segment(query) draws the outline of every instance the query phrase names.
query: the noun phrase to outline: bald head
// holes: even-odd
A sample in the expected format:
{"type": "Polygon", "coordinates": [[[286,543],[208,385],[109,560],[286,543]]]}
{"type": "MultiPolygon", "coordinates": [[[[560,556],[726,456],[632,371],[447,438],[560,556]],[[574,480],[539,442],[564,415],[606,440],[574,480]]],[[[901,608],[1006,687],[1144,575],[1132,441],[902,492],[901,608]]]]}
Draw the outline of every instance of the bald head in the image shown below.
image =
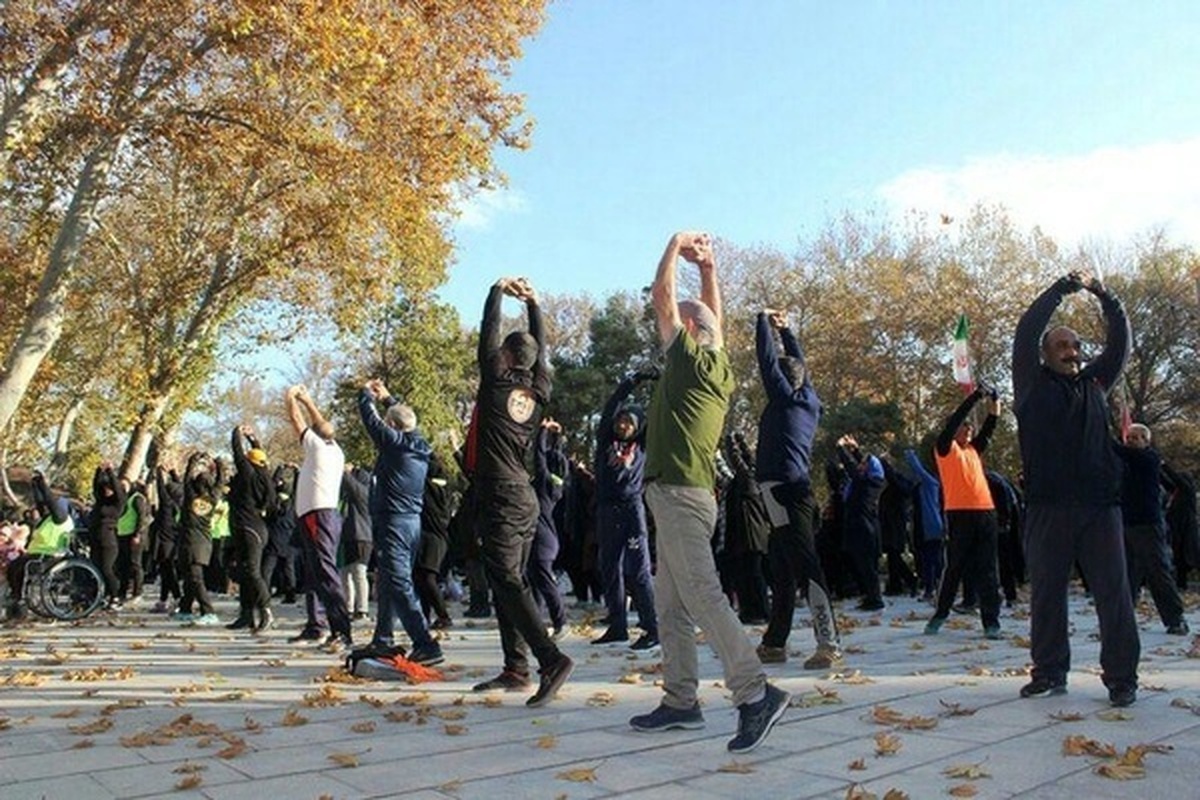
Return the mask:
{"type": "Polygon", "coordinates": [[[1081,343],[1078,334],[1071,328],[1064,326],[1060,326],[1049,330],[1044,336],[1042,342],[1042,355],[1043,361],[1047,367],[1057,374],[1072,376],[1078,374],[1082,366],[1081,343]]]}

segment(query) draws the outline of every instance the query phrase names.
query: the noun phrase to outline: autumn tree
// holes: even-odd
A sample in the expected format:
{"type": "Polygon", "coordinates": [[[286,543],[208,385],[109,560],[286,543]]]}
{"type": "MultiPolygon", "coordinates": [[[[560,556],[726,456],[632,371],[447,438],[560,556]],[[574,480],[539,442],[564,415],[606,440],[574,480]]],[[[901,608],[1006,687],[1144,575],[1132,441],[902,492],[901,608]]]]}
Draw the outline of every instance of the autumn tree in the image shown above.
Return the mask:
{"type": "MultiPolygon", "coordinates": [[[[21,250],[25,267],[38,276],[37,291],[9,348],[0,382],[0,428],[11,419],[37,368],[62,333],[64,309],[96,219],[129,219],[142,207],[149,217],[141,232],[112,224],[121,245],[110,254],[133,264],[126,270],[152,288],[190,277],[192,308],[172,311],[180,325],[172,336],[183,349],[155,355],[160,375],[149,365],[140,426],[152,429],[169,398],[171,381],[190,370],[186,355],[211,349],[214,332],[257,292],[325,310],[347,325],[373,301],[385,301],[398,286],[417,292],[441,281],[449,251],[446,233],[456,195],[500,180],[490,161],[494,145],[524,146],[528,128],[517,97],[503,92],[499,82],[543,17],[541,0],[390,3],[381,1],[333,7],[311,0],[282,3],[236,2],[43,3],[5,4],[1,23],[14,34],[0,39],[0,64],[5,65],[5,195],[21,201],[26,229],[35,219],[33,197],[65,198],[37,247],[27,243],[21,250]],[[148,238],[151,219],[165,228],[148,238]]],[[[137,429],[127,450],[124,471],[136,472],[150,432],[137,429]]]]}

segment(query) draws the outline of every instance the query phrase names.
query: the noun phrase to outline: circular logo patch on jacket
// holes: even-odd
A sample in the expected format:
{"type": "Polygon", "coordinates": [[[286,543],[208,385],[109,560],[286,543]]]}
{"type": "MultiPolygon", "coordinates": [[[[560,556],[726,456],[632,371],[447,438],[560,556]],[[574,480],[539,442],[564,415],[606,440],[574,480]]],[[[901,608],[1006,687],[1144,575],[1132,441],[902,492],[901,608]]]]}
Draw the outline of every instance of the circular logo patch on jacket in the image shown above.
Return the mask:
{"type": "Polygon", "coordinates": [[[513,389],[510,393],[507,400],[507,411],[511,419],[519,423],[524,423],[530,420],[536,408],[536,398],[533,392],[529,389],[521,387],[513,389]]]}
{"type": "Polygon", "coordinates": [[[198,497],[192,500],[191,509],[193,514],[200,517],[208,516],[212,513],[214,506],[212,502],[202,497],[198,497]]]}

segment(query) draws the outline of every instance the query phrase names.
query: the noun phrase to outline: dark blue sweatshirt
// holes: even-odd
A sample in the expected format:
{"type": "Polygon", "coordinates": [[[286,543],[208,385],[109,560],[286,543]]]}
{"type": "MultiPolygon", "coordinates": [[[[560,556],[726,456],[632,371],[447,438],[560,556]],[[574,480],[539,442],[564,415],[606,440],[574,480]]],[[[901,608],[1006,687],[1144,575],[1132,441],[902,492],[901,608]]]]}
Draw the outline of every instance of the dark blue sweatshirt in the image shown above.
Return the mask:
{"type": "MultiPolygon", "coordinates": [[[[387,425],[380,416],[371,393],[364,388],[359,395],[359,410],[364,424],[378,451],[374,472],[376,485],[370,499],[372,516],[381,516],[393,514],[421,514],[425,481],[432,448],[417,430],[404,432],[387,425]]],[[[392,397],[386,403],[389,407],[396,402],[392,397]]]]}
{"type": "MultiPolygon", "coordinates": [[[[806,373],[805,382],[798,388],[793,388],[781,368],[769,320],[764,312],[757,317],[756,348],[761,377],[766,391],[767,403],[760,417],[755,470],[758,481],[779,481],[811,487],[811,449],[821,413],[821,403],[806,373]]],[[[780,331],[784,352],[788,355],[803,361],[803,353],[797,340],[788,327],[780,331]]]]}

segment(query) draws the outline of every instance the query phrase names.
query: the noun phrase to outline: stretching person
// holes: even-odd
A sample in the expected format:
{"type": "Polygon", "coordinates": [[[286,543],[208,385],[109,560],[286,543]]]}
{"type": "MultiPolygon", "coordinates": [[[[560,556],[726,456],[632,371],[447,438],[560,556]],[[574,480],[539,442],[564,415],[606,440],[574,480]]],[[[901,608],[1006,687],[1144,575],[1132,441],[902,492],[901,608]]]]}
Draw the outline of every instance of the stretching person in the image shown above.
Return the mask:
{"type": "Polygon", "coordinates": [[[93,491],[94,503],[90,518],[91,557],[103,576],[107,600],[106,609],[119,610],[123,604],[119,595],[120,584],[116,571],[119,548],[117,530],[118,519],[124,512],[126,501],[126,493],[123,483],[117,479],[111,462],[105,462],[96,468],[93,479],[93,491]]]}
{"type": "Polygon", "coordinates": [[[1078,561],[1091,592],[1099,621],[1102,678],[1112,705],[1122,707],[1135,703],[1140,642],[1127,576],[1121,512],[1121,463],[1110,436],[1107,395],[1123,372],[1129,353],[1132,336],[1123,306],[1096,277],[1072,272],[1044,291],[1022,316],[1014,335],[1012,366],[1014,397],[1027,500],[1025,533],[1031,590],[1030,604],[1032,680],[1020,690],[1022,698],[1066,693],[1070,659],[1067,595],[1071,566],[1078,561]],[[1047,330],[1048,321],[1065,296],[1085,289],[1099,300],[1107,327],[1104,350],[1084,368],[1079,335],[1062,325],[1047,330]]]}
{"type": "Polygon", "coordinates": [[[1184,606],[1179,592],[1173,580],[1170,543],[1167,534],[1161,498],[1163,477],[1161,456],[1151,443],[1152,432],[1145,424],[1132,424],[1129,429],[1125,445],[1116,445],[1125,466],[1122,493],[1122,513],[1127,567],[1132,595],[1135,602],[1143,582],[1147,585],[1168,634],[1185,635],[1191,632],[1184,616],[1184,606]]]}
{"type": "Polygon", "coordinates": [[[542,408],[549,400],[551,384],[545,357],[542,316],[533,287],[524,278],[503,278],[492,286],[486,302],[480,333],[478,358],[481,380],[476,402],[475,457],[472,476],[477,493],[482,559],[494,597],[504,660],[503,670],[497,677],[474,686],[475,691],[499,689],[516,692],[530,685],[529,650],[539,662],[540,686],[526,704],[537,708],[550,702],[572,672],[575,663],[557,647],[544,626],[525,575],[535,536],[539,507],[526,462],[542,408]],[[500,341],[501,303],[505,294],[525,304],[528,315],[528,332],[514,331],[500,341]]]}
{"type": "Polygon", "coordinates": [[[430,634],[416,595],[413,582],[413,565],[421,534],[421,514],[425,482],[432,449],[417,429],[417,419],[413,409],[393,398],[381,379],[371,379],[360,392],[358,404],[361,418],[378,452],[374,468],[376,487],[371,496],[371,510],[378,557],[379,574],[377,619],[370,647],[382,653],[393,646],[395,618],[399,619],[413,646],[407,658],[414,663],[430,666],[443,661],[442,649],[430,634]],[[386,408],[382,418],[376,407],[376,401],[386,408]]]}
{"type": "Polygon", "coordinates": [[[156,613],[168,613],[175,609],[171,602],[178,602],[181,596],[180,586],[176,567],[181,507],[183,500],[183,484],[175,471],[160,463],[155,470],[156,490],[159,505],[153,522],[154,536],[154,556],[157,563],[159,578],[159,600],[152,610],[156,613]]]}
{"type": "Polygon", "coordinates": [[[785,312],[766,309],[757,316],[756,349],[760,373],[768,400],[760,418],[755,469],[772,527],[767,546],[772,579],[771,618],[757,651],[763,663],[784,663],[787,659],[787,642],[792,626],[797,585],[803,588],[808,599],[817,648],[804,664],[805,669],[826,669],[839,665],[843,660],[828,586],[816,550],[813,528],[814,502],[811,487],[811,450],[822,406],[809,377],[800,343],[790,330],[785,312]],[[773,331],[779,333],[784,353],[781,358],[777,352],[773,331]]]}
{"type": "Polygon", "coordinates": [[[626,605],[626,581],[644,634],[632,645],[634,650],[649,650],[658,646],[659,638],[650,563],[650,548],[643,494],[646,430],[643,410],[637,405],[625,402],[638,384],[658,377],[659,368],[649,365],[626,376],[606,402],[597,429],[595,469],[596,491],[596,520],[600,574],[608,616],[608,629],[593,644],[624,643],[629,639],[626,605]]]}
{"type": "Polygon", "coordinates": [[[186,624],[205,626],[215,625],[219,622],[204,580],[205,569],[209,564],[213,554],[212,521],[224,481],[224,470],[220,461],[211,459],[206,453],[197,451],[190,456],[185,469],[183,499],[180,520],[179,564],[184,584],[179,611],[171,617],[186,624]],[[198,615],[192,615],[193,604],[198,605],[198,615]]]}
{"type": "Polygon", "coordinates": [[[935,458],[941,482],[949,543],[948,561],[940,582],[935,613],[925,626],[925,634],[937,634],[948,617],[961,580],[965,578],[976,592],[985,638],[1000,639],[997,567],[997,542],[998,532],[995,507],[981,457],[989,442],[1000,410],[1000,403],[995,392],[987,393],[981,386],[965,398],[947,420],[935,444],[935,458]],[[985,394],[989,397],[987,417],[977,435],[968,415],[985,394]]]}
{"type": "Polygon", "coordinates": [[[629,720],[635,730],[647,732],[704,727],[698,696],[699,676],[695,627],[700,626],[723,663],[725,685],[739,711],[738,733],[726,745],[732,753],[745,753],[758,747],[787,708],[791,695],[769,684],[753,645],[721,589],[710,543],[718,515],[714,496],[715,460],[734,380],[727,352],[723,347],[721,298],[711,244],[706,233],[677,233],[670,239],[658,266],[652,294],[660,340],[665,351],[665,369],[655,388],[649,411],[646,472],[646,499],[656,524],[658,563],[655,590],[663,657],[663,700],[655,710],[629,720]],[[700,300],[676,301],[676,261],[681,257],[700,269],[700,300]]]}
{"type": "Polygon", "coordinates": [[[528,566],[528,577],[536,601],[544,605],[553,631],[552,637],[559,640],[565,631],[566,615],[563,598],[553,567],[559,551],[559,539],[554,517],[555,507],[563,499],[567,460],[561,449],[562,429],[558,421],[548,418],[542,421],[534,448],[535,469],[533,478],[539,509],[534,545],[528,566]]]}
{"type": "Polygon", "coordinates": [[[881,546],[878,506],[885,480],[882,462],[878,457],[863,451],[852,436],[846,435],[839,438],[836,444],[837,456],[848,478],[842,490],[844,521],[843,550],[848,557],[851,570],[863,596],[856,608],[861,611],[876,611],[885,608],[880,589],[878,568],[881,546]]]}
{"type": "Polygon", "coordinates": [[[238,617],[225,627],[232,629],[250,629],[255,632],[264,632],[274,626],[274,617],[270,607],[270,592],[263,575],[263,555],[269,536],[265,517],[276,505],[274,482],[268,468],[268,457],[248,424],[233,428],[231,435],[231,449],[236,471],[230,481],[229,501],[233,540],[240,568],[238,617]]]}
{"type": "Polygon", "coordinates": [[[293,386],[286,391],[285,400],[287,416],[304,449],[304,456],[296,482],[296,511],[306,592],[306,626],[299,636],[307,638],[323,629],[322,615],[327,616],[330,631],[324,643],[330,650],[348,649],[352,646],[351,623],[336,561],[341,531],[342,519],[337,509],[341,479],[344,467],[344,454],[334,438],[334,427],[322,415],[304,386],[293,386]]]}
{"type": "Polygon", "coordinates": [[[414,569],[415,589],[427,621],[432,611],[433,619],[428,623],[431,629],[440,630],[450,628],[453,623],[438,581],[449,550],[451,513],[447,473],[442,459],[434,451],[430,457],[425,483],[421,515],[421,538],[414,569]]]}

